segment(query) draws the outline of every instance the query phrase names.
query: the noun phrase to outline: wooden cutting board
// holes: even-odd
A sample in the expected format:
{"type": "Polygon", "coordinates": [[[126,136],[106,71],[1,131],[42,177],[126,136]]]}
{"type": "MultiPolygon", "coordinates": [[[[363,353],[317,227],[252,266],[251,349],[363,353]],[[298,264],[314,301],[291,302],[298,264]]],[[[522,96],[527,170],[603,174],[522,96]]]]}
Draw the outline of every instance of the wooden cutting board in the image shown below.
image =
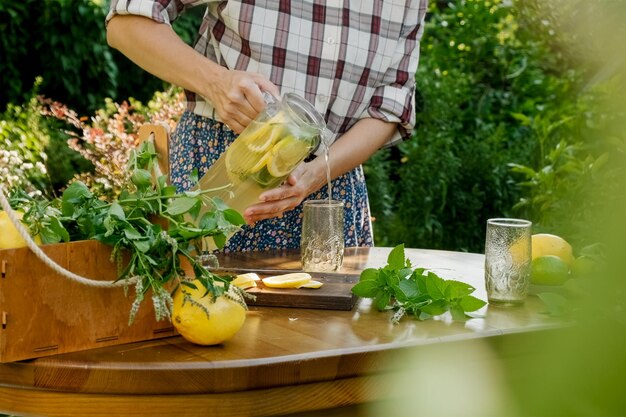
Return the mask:
{"type": "MultiPolygon", "coordinates": [[[[256,300],[245,300],[249,306],[259,306],[305,308],[349,311],[354,307],[357,297],[350,291],[359,278],[358,274],[333,274],[311,273],[314,280],[323,282],[322,287],[315,289],[299,288],[284,288],[286,289],[265,287],[261,281],[257,282],[258,287],[245,290],[255,296],[256,300]]],[[[286,274],[294,271],[256,271],[260,278],[264,278],[268,276],[286,274]]],[[[235,275],[243,271],[229,271],[228,274],[235,275]]]]}

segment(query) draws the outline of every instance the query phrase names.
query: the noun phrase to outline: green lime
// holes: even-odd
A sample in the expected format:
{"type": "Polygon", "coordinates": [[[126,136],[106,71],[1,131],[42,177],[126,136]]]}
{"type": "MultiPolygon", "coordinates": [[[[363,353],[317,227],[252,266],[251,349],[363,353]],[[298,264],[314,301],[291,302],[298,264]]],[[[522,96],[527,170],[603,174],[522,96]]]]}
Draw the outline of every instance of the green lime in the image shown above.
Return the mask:
{"type": "Polygon", "coordinates": [[[592,275],[596,269],[597,266],[595,261],[590,257],[583,255],[575,258],[571,266],[571,272],[573,277],[588,277],[592,275]]]}
{"type": "Polygon", "coordinates": [[[539,285],[561,285],[568,279],[569,273],[568,265],[560,258],[554,255],[546,255],[533,259],[531,267],[531,283],[539,285]]]}

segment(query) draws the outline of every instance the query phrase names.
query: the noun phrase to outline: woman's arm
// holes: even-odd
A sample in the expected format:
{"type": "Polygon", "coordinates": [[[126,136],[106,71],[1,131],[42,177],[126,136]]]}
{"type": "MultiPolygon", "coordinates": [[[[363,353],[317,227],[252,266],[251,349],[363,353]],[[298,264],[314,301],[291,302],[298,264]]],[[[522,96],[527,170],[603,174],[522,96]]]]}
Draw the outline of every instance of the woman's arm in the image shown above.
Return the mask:
{"type": "Polygon", "coordinates": [[[107,40],[110,46],[117,49],[142,68],[163,80],[195,92],[208,100],[215,108],[221,120],[235,132],[240,133],[265,106],[261,91],[268,91],[279,97],[278,87],[259,74],[230,70],[221,66],[198,53],[190,46],[183,42],[168,24],[160,23],[145,17],[132,15],[116,15],[107,24],[107,40]]]}
{"type": "MultiPolygon", "coordinates": [[[[301,164],[289,177],[287,182],[278,188],[267,191],[260,195],[261,203],[251,206],[245,210],[244,215],[247,222],[251,224],[264,219],[275,217],[298,206],[307,196],[323,187],[327,182],[326,162],[324,156],[319,156],[312,161],[301,164]]],[[[397,128],[397,123],[392,123],[372,118],[366,118],[359,121],[331,146],[329,154],[329,160],[332,180],[360,165],[391,139],[397,128]]]]}

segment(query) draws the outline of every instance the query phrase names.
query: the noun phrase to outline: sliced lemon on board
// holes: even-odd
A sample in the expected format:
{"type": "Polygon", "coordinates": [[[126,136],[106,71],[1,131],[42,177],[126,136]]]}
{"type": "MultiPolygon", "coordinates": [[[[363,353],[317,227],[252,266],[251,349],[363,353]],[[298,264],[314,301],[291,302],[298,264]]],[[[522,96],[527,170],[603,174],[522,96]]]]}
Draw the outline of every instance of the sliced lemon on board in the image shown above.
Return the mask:
{"type": "Polygon", "coordinates": [[[230,283],[242,289],[252,288],[257,286],[256,281],[260,281],[260,277],[255,273],[247,273],[241,274],[236,276],[234,280],[230,283]]]}
{"type": "Polygon", "coordinates": [[[267,287],[274,288],[297,288],[303,286],[311,281],[311,275],[307,273],[299,272],[297,273],[290,273],[286,274],[267,277],[262,279],[263,284],[267,287]]]}
{"type": "Polygon", "coordinates": [[[298,287],[299,288],[303,288],[316,289],[320,288],[323,284],[322,282],[314,280],[310,280],[310,281],[298,287]]]}

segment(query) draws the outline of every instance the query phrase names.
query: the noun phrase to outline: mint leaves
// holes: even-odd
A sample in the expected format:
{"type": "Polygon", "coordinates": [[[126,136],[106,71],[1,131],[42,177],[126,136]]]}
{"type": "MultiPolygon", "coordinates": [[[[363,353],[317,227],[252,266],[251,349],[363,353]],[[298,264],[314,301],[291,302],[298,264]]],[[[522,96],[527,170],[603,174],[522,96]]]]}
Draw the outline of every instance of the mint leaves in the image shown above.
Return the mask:
{"type": "Polygon", "coordinates": [[[405,256],[403,243],[395,247],[389,254],[386,266],[377,269],[371,268],[362,271],[359,282],[351,289],[355,295],[365,298],[372,298],[376,307],[380,310],[391,309],[396,311],[391,321],[397,324],[402,317],[408,313],[421,320],[427,319],[450,311],[454,320],[464,320],[469,317],[466,313],[478,310],[487,303],[471,295],[476,289],[468,284],[454,280],[445,280],[433,272],[422,268],[413,268],[410,262],[405,256]]]}
{"type": "Polygon", "coordinates": [[[216,189],[189,191],[177,193],[175,187],[169,185],[165,175],[157,176],[156,166],[157,156],[153,143],[145,142],[132,152],[129,160],[130,182],[125,183],[118,197],[109,202],[96,195],[82,182],[76,181],[69,185],[60,197],[51,201],[37,200],[18,190],[12,199],[12,204],[22,209],[26,208],[24,218],[33,233],[41,236],[44,243],[52,243],[92,239],[97,240],[112,247],[112,259],[118,261],[118,281],[135,282],[135,299],[129,315],[129,324],[133,321],[139,306],[151,290],[156,319],[169,319],[171,315],[172,301],[169,291],[178,284],[191,286],[191,277],[187,277],[182,262],[189,262],[195,276],[215,298],[229,290],[229,280],[225,277],[217,276],[204,267],[196,257],[202,253],[205,239],[213,239],[217,248],[223,248],[229,234],[245,223],[241,214],[230,208],[222,200],[210,196],[216,189]],[[203,206],[208,210],[200,215],[203,206]]]}

